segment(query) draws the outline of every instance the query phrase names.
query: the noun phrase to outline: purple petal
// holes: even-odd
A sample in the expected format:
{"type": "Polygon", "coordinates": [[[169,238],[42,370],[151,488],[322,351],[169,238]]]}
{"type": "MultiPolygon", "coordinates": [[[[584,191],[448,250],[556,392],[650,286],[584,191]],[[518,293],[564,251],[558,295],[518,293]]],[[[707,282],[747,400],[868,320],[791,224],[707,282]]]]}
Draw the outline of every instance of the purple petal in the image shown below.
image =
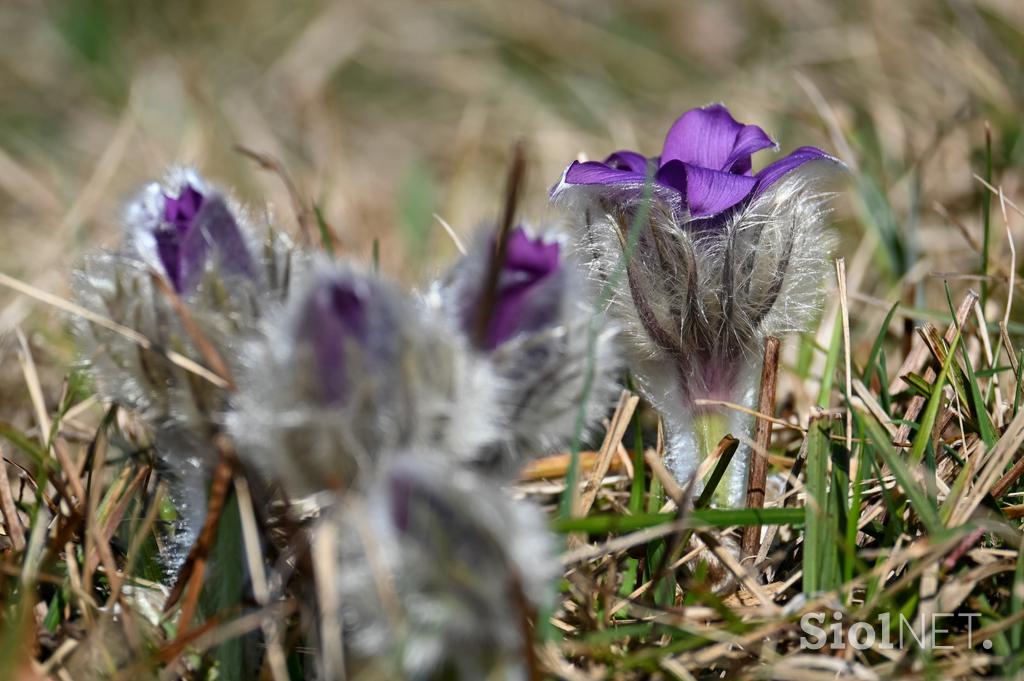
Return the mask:
{"type": "Polygon", "coordinates": [[[158,256],[168,279],[176,291],[180,293],[182,289],[180,258],[180,248],[181,236],[176,225],[159,228],[154,234],[157,246],[158,256]]]}
{"type": "Polygon", "coordinates": [[[217,258],[217,265],[226,273],[251,277],[255,270],[252,258],[235,218],[222,199],[214,198],[205,201],[192,222],[191,226],[181,239],[179,259],[179,290],[187,290],[197,283],[212,250],[217,258]]]}
{"type": "Polygon", "coordinates": [[[663,162],[677,160],[699,167],[745,174],[750,168],[750,155],[758,150],[774,146],[774,142],[759,126],[744,125],[736,121],[724,106],[717,104],[703,108],[693,109],[683,114],[671,127],[666,137],[661,158],[663,162]]]}
{"type": "Polygon", "coordinates": [[[713,170],[671,160],[659,170],[657,179],[659,183],[675,188],[683,194],[691,216],[697,218],[710,216],[723,212],[739,203],[749,196],[757,181],[754,177],[713,170]]]}
{"type": "Polygon", "coordinates": [[[610,155],[605,159],[604,164],[614,169],[625,170],[635,173],[646,174],[649,161],[645,156],[636,152],[625,150],[621,150],[610,155]]]}
{"type": "Polygon", "coordinates": [[[191,229],[195,218],[204,202],[204,195],[187,183],[181,190],[177,198],[164,193],[164,218],[166,225],[162,225],[154,234],[157,244],[158,255],[170,282],[179,293],[183,290],[181,258],[182,241],[191,229]]]}
{"type": "Polygon", "coordinates": [[[751,169],[751,155],[758,151],[768,148],[773,148],[777,145],[760,127],[753,125],[745,125],[737,136],[735,146],[732,152],[725,162],[724,170],[737,174],[748,174],[751,169]]]}
{"type": "Polygon", "coordinates": [[[497,560],[502,560],[498,546],[476,514],[467,513],[467,501],[459,488],[448,484],[448,478],[439,476],[440,471],[432,474],[409,465],[395,466],[388,471],[386,479],[389,515],[392,526],[404,540],[429,553],[431,566],[444,572],[454,564],[478,566],[482,560],[490,566],[497,560]]]}
{"type": "Polygon", "coordinates": [[[806,163],[819,160],[826,160],[841,164],[839,160],[814,147],[806,146],[797,149],[788,155],[776,161],[762,169],[756,174],[757,184],[754,193],[759,194],[776,182],[806,163]]]}
{"type": "Polygon", "coordinates": [[[550,291],[541,291],[538,287],[558,271],[560,266],[560,247],[558,243],[546,243],[540,238],[531,238],[523,228],[516,228],[509,236],[503,265],[499,276],[497,296],[492,310],[483,349],[490,351],[520,333],[538,330],[555,322],[562,302],[557,296],[552,296],[550,291]]]}
{"type": "Polygon", "coordinates": [[[190,185],[186,184],[177,198],[165,195],[164,210],[164,217],[166,221],[174,225],[181,234],[186,233],[191,226],[192,222],[202,206],[204,199],[203,195],[190,185]]]}
{"type": "Polygon", "coordinates": [[[636,172],[614,168],[603,163],[591,162],[573,162],[565,172],[565,182],[569,184],[588,185],[623,184],[643,184],[646,178],[645,173],[641,172],[636,172]]]}
{"type": "Polygon", "coordinates": [[[368,325],[364,301],[355,287],[339,282],[331,281],[316,288],[309,297],[300,327],[299,333],[311,345],[321,399],[327,404],[342,404],[349,393],[345,357],[346,344],[352,342],[365,343],[368,335],[368,325]]]}

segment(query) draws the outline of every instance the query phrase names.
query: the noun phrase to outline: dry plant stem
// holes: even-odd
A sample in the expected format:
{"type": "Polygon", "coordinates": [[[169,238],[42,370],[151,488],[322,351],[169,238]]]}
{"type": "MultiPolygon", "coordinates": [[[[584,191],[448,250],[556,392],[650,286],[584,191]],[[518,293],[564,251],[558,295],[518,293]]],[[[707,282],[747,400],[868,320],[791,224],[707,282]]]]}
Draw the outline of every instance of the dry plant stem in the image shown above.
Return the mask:
{"type": "Polygon", "coordinates": [[[184,327],[188,335],[195,344],[203,358],[217,375],[224,381],[228,390],[235,391],[235,385],[227,365],[213,343],[207,338],[193,318],[178,294],[173,289],[165,278],[155,271],[151,269],[149,273],[153,283],[167,299],[184,327]]]}
{"type": "Polygon", "coordinates": [[[183,566],[181,573],[166,601],[165,612],[174,606],[187,586],[188,590],[184,601],[179,619],[179,637],[186,635],[200,595],[207,562],[220,517],[223,511],[237,463],[236,457],[223,436],[216,438],[215,443],[221,456],[218,464],[212,475],[210,498],[206,520],[198,538],[183,566]]]}
{"type": "Polygon", "coordinates": [[[11,490],[7,470],[7,464],[1,447],[0,449],[0,505],[5,521],[6,530],[13,544],[15,552],[19,553],[24,550],[26,544],[24,533],[11,490]]]}
{"type": "Polygon", "coordinates": [[[1024,442],[1024,410],[1021,410],[1011,422],[995,445],[986,454],[986,459],[976,478],[976,484],[964,498],[951,515],[947,526],[954,527],[967,521],[986,495],[990,493],[996,496],[996,491],[1004,491],[1012,483],[1007,482],[1004,487],[1003,482],[1008,478],[1000,475],[1004,468],[1024,442]]]}
{"type": "Polygon", "coordinates": [[[172,363],[204,379],[218,387],[226,388],[227,386],[223,379],[213,372],[194,361],[172,350],[161,348],[137,331],[94,313],[83,307],[9,276],[0,271],[0,286],[4,286],[90,322],[120,335],[144,349],[161,353],[172,363]]]}
{"type": "Polygon", "coordinates": [[[852,364],[851,357],[849,307],[848,299],[846,265],[844,257],[836,260],[837,281],[840,299],[840,306],[842,314],[842,324],[845,371],[846,419],[846,449],[851,458],[850,465],[850,479],[855,479],[857,467],[859,463],[852,450],[852,436],[853,424],[852,411],[849,402],[852,392],[851,380],[852,376],[852,364]]]}
{"type": "MultiPolygon", "coordinates": [[[[253,150],[241,145],[236,145],[235,150],[256,162],[260,167],[273,173],[278,176],[284,185],[292,204],[293,211],[300,229],[300,235],[303,245],[311,245],[313,241],[313,230],[311,222],[311,211],[282,163],[271,155],[253,150]]],[[[329,228],[328,234],[332,242],[332,246],[337,246],[337,240],[329,228]]]]}
{"type": "Polygon", "coordinates": [[[677,508],[682,508],[685,503],[685,493],[673,476],[664,465],[661,458],[655,450],[645,450],[644,455],[645,462],[651,470],[653,476],[657,478],[661,484],[667,496],[676,504],[677,508]]]}
{"type": "Polygon", "coordinates": [[[1001,498],[1009,489],[1024,473],[1024,457],[1018,459],[1006,474],[996,483],[991,492],[993,498],[997,500],[1001,498]]]}
{"type": "Polygon", "coordinates": [[[513,150],[513,157],[506,184],[505,200],[495,240],[495,250],[487,271],[483,292],[477,311],[474,338],[478,347],[484,346],[498,292],[499,277],[506,257],[507,242],[513,226],[516,212],[525,179],[526,165],[524,144],[520,142],[516,144],[513,150]]]}
{"type": "Polygon", "coordinates": [[[522,653],[526,663],[527,677],[529,681],[542,681],[543,677],[540,663],[533,643],[534,635],[531,623],[536,620],[536,614],[525,594],[520,580],[514,575],[509,586],[517,611],[516,615],[519,622],[523,648],[522,653]]]}
{"type": "MultiPolygon", "coordinates": [[[[755,420],[754,443],[750,457],[746,504],[748,508],[763,508],[764,503],[768,464],[766,453],[770,445],[772,425],[768,420],[759,418],[755,420]]],[[[776,397],[780,341],[777,337],[769,336],[766,341],[765,346],[758,404],[758,411],[763,414],[774,414],[776,397]]],[[[741,561],[756,555],[760,540],[760,526],[751,526],[744,529],[741,546],[741,561]]]]}
{"type": "Polygon", "coordinates": [[[312,542],[312,556],[315,578],[315,587],[317,598],[321,606],[319,610],[320,625],[319,629],[320,645],[324,652],[320,657],[321,673],[324,680],[341,681],[345,678],[345,666],[342,622],[338,616],[338,599],[336,568],[336,558],[334,528],[328,523],[323,523],[315,530],[312,542]]]}
{"type": "Polygon", "coordinates": [[[755,417],[757,419],[765,420],[773,425],[796,432],[805,433],[806,429],[798,425],[759,411],[729,401],[698,398],[693,401],[697,406],[720,406],[755,417]]]}
{"type": "MultiPolygon", "coordinates": [[[[129,574],[134,565],[139,553],[153,526],[156,521],[163,495],[163,487],[158,487],[149,504],[149,508],[133,536],[126,555],[125,566],[125,574],[129,574]]],[[[106,603],[106,608],[110,609],[120,597],[124,583],[122,582],[119,589],[112,591],[106,603]]]]}
{"type": "MultiPolygon", "coordinates": [[[[985,359],[989,367],[995,367],[995,359],[987,326],[983,311],[980,302],[975,305],[974,310],[978,328],[978,335],[981,341],[985,359]]],[[[1004,424],[1004,415],[1002,391],[998,374],[994,374],[989,380],[993,391],[993,416],[996,428],[1001,428],[1004,424]]]]}
{"type": "Polygon", "coordinates": [[[853,392],[861,401],[871,414],[886,430],[891,438],[895,438],[897,431],[889,416],[878,401],[863,382],[857,378],[852,381],[853,392]]]}
{"type": "MultiPolygon", "coordinates": [[[[265,607],[271,602],[271,594],[264,567],[265,562],[260,546],[258,525],[248,482],[243,474],[234,477],[235,492],[237,498],[243,537],[244,549],[248,570],[251,577],[254,597],[260,606],[265,607]]],[[[286,681],[288,677],[286,660],[281,646],[277,623],[269,620],[263,627],[267,642],[266,659],[273,681],[286,681]]]]}
{"type": "MultiPolygon", "coordinates": [[[[121,495],[113,509],[107,516],[104,525],[99,532],[99,536],[103,538],[105,543],[109,544],[130,503],[135,497],[138,490],[142,488],[142,484],[149,473],[149,469],[144,467],[139,470],[121,495]]],[[[90,576],[95,569],[98,558],[95,547],[86,555],[86,574],[90,576]]],[[[129,474],[131,469],[125,469],[129,474]]],[[[92,506],[89,511],[92,512],[92,506]]]]}
{"type": "MultiPolygon", "coordinates": [[[[568,470],[571,459],[571,453],[565,452],[533,460],[526,464],[520,472],[519,477],[520,481],[534,481],[564,477],[568,470]]],[[[599,452],[591,451],[584,451],[579,453],[579,469],[581,473],[589,473],[599,461],[599,452]]],[[[609,472],[618,472],[626,467],[621,457],[613,457],[609,464],[609,472]]]]}
{"type": "Polygon", "coordinates": [[[78,468],[72,460],[62,440],[58,438],[51,439],[52,422],[49,416],[34,359],[27,339],[18,327],[15,332],[19,345],[19,360],[35,413],[40,443],[45,451],[52,449],[67,480],[67,485],[58,482],[59,472],[55,471],[51,478],[67,504],[66,508],[69,516],[81,516],[86,500],[85,488],[76,472],[78,468]],[[66,492],[69,486],[74,498],[66,492]]]}
{"type": "Polygon", "coordinates": [[[628,391],[623,390],[596,460],[596,465],[592,468],[584,486],[574,515],[578,517],[586,516],[593,505],[602,481],[609,469],[613,458],[623,437],[638,404],[639,398],[628,391]]]}
{"type": "Polygon", "coordinates": [[[455,246],[461,256],[465,256],[467,251],[465,246],[452,226],[437,213],[433,213],[432,215],[436,221],[440,224],[455,246]]]}

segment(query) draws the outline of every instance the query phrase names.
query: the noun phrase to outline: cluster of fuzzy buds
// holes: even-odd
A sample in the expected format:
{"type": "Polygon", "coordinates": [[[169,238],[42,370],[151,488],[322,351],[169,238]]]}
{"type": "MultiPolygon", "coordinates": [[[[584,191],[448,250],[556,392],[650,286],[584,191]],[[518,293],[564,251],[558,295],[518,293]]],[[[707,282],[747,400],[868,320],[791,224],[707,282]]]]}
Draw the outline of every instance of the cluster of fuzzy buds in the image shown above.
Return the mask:
{"type": "MultiPolygon", "coordinates": [[[[552,191],[552,199],[572,210],[580,255],[594,284],[600,288],[621,275],[625,285],[613,287],[608,311],[623,327],[628,363],[646,398],[663,413],[670,443],[666,464],[684,486],[694,478],[701,463],[725,434],[749,432],[748,416],[704,401],[724,401],[751,407],[765,337],[804,329],[817,307],[832,240],[825,226],[827,194],[822,192],[822,181],[842,164],[818,149],[804,147],[753,174],[750,155],[775,144],[758,126],[738,124],[723,106],[716,105],[685,112],[669,130],[661,155],[650,159],[629,150],[614,153],[603,162],[572,163],[552,191]]],[[[740,449],[715,497],[720,505],[737,506],[745,499],[747,452],[740,449]]]]}
{"type": "MultiPolygon", "coordinates": [[[[723,106],[714,106],[685,113],[670,130],[660,158],[620,151],[600,163],[572,163],[551,195],[572,212],[573,237],[521,227],[481,230],[471,249],[420,299],[353,265],[301,253],[269,227],[256,229],[240,208],[190,170],[173,171],[163,183],[146,186],[125,212],[126,237],[120,250],[88,256],[75,275],[75,294],[94,319],[76,322],[77,335],[104,398],[139,412],[154,428],[156,448],[190,541],[200,527],[217,437],[226,432],[264,499],[279,487],[287,501],[312,502],[317,525],[337,539],[330,592],[338,598],[314,604],[343,624],[343,644],[325,626],[318,643],[325,650],[340,646],[366,678],[526,678],[532,676],[528,620],[550,603],[557,564],[541,512],[502,491],[527,457],[577,443],[606,415],[617,392],[620,348],[644,395],[665,417],[670,446],[666,464],[685,486],[723,435],[748,429],[747,417],[715,405],[728,401],[750,407],[764,337],[802,329],[815,309],[830,246],[821,179],[841,163],[807,146],[753,174],[751,154],[775,144],[759,127],[737,123],[723,106]]],[[[739,452],[718,497],[719,504],[740,504],[746,481],[746,452],[739,452]]]]}
{"type": "Polygon", "coordinates": [[[113,329],[78,318],[74,327],[84,358],[93,370],[101,396],[142,414],[154,430],[154,446],[180,517],[181,532],[167,558],[172,570],[178,565],[200,526],[206,509],[205,485],[215,456],[210,441],[222,428],[232,376],[238,368],[241,344],[252,333],[263,310],[288,296],[293,271],[302,266],[289,241],[268,225],[254,227],[242,208],[188,169],[171,170],[164,182],[147,184],[123,211],[124,238],[119,250],[89,254],[74,274],[73,286],[78,302],[93,313],[143,336],[145,345],[113,329]],[[210,372],[199,374],[194,367],[205,367],[210,372]],[[175,356],[191,362],[174,361],[175,356]]]}
{"type": "MultiPolygon", "coordinates": [[[[375,274],[295,250],[269,228],[259,235],[241,210],[192,171],[182,170],[144,188],[125,210],[126,237],[118,251],[88,255],[74,275],[77,300],[92,313],[116,324],[76,321],[78,338],[104,398],[140,413],[153,427],[158,457],[180,517],[181,529],[166,560],[173,571],[181,564],[204,519],[217,435],[230,433],[239,459],[262,484],[279,485],[288,500],[312,496],[321,522],[350,528],[364,510],[384,559],[380,564],[344,530],[339,551],[340,601],[317,606],[336,609],[346,623],[345,641],[355,654],[394,660],[403,673],[419,677],[455,663],[462,678],[480,678],[488,670],[517,666],[527,641],[520,626],[501,615],[519,607],[525,614],[549,603],[548,584],[557,571],[541,514],[535,508],[507,497],[499,486],[516,472],[510,462],[568,440],[584,389],[586,337],[593,310],[580,300],[579,270],[565,265],[563,244],[513,231],[507,262],[502,260],[485,340],[464,332],[464,317],[401,291],[375,274]],[[358,576],[400,585],[390,602],[399,609],[399,620],[380,617],[387,609],[358,605],[374,591],[358,576]],[[469,639],[481,643],[476,655],[455,654],[469,639]],[[543,394],[546,381],[558,386],[556,394],[543,394]]],[[[481,282],[468,275],[476,264],[468,257],[443,292],[469,296],[474,315],[484,304],[481,282]]],[[[601,400],[607,400],[610,360],[608,335],[596,334],[601,400]]],[[[607,406],[597,401],[585,413],[594,422],[607,406]]]]}
{"type": "Polygon", "coordinates": [[[603,318],[587,299],[582,271],[566,253],[566,238],[552,231],[533,235],[524,227],[516,227],[504,236],[484,229],[469,252],[450,269],[431,296],[479,355],[492,368],[497,380],[496,397],[505,437],[480,454],[486,456],[480,465],[497,470],[516,470],[527,456],[568,446],[581,430],[589,430],[606,414],[615,397],[620,368],[614,346],[615,327],[603,325],[603,318]]]}

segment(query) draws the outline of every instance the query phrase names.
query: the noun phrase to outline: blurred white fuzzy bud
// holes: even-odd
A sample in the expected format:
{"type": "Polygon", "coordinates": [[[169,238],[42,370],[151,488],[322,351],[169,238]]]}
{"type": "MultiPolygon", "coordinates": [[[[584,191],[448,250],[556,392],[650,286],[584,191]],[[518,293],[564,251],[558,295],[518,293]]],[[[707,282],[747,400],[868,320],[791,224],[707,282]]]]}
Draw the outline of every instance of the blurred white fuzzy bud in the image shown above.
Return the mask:
{"type": "Polygon", "coordinates": [[[553,601],[555,579],[560,571],[555,555],[555,544],[540,510],[524,502],[513,501],[487,479],[426,452],[405,452],[388,461],[367,493],[334,510],[325,522],[334,522],[339,539],[337,572],[340,615],[353,658],[388,659],[402,678],[527,679],[528,619],[553,601]]]}
{"type": "Polygon", "coordinates": [[[267,319],[262,335],[246,347],[230,429],[245,456],[282,484],[290,496],[297,497],[328,490],[343,490],[366,478],[383,457],[396,450],[413,446],[428,447],[456,459],[467,459],[481,444],[494,440],[494,382],[489,366],[474,361],[455,335],[409,297],[377,277],[345,265],[320,262],[280,312],[267,319]]]}
{"type": "Polygon", "coordinates": [[[262,312],[287,296],[296,263],[301,263],[288,240],[269,226],[253,227],[243,210],[189,169],[171,170],[165,182],[147,184],[124,210],[124,237],[119,249],[87,254],[73,273],[72,286],[78,303],[94,313],[141,334],[151,344],[146,348],[114,331],[78,317],[72,322],[79,347],[103,398],[138,412],[154,428],[157,457],[181,517],[181,533],[170,558],[171,567],[178,563],[205,515],[205,485],[214,456],[210,440],[221,428],[228,395],[224,387],[170,360],[170,350],[210,369],[209,350],[215,352],[231,375],[236,371],[240,344],[255,333],[262,312]],[[177,296],[194,328],[189,329],[171,300],[177,296]]]}
{"type": "Polygon", "coordinates": [[[500,254],[493,229],[482,230],[468,254],[459,259],[435,289],[431,298],[493,369],[500,382],[497,397],[505,430],[503,439],[480,451],[481,466],[512,473],[530,456],[568,446],[576,434],[580,410],[583,404],[583,437],[598,424],[615,399],[621,366],[614,342],[615,330],[590,304],[581,270],[567,255],[566,236],[551,231],[535,235],[522,226],[512,229],[500,254]]]}

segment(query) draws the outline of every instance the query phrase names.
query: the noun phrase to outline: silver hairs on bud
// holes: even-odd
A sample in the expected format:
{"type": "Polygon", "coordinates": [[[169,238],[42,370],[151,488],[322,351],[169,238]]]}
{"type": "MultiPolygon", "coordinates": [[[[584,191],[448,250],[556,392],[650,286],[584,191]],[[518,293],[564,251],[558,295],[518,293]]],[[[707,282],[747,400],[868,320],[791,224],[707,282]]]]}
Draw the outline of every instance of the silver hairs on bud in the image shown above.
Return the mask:
{"type": "MultiPolygon", "coordinates": [[[[236,360],[241,344],[255,332],[260,314],[287,296],[294,271],[302,266],[289,241],[267,224],[256,229],[241,209],[190,170],[173,170],[164,184],[149,183],[124,209],[124,240],[117,250],[87,254],[71,276],[76,302],[94,313],[142,334],[152,344],[145,348],[112,330],[75,317],[73,329],[83,360],[92,373],[103,398],[138,412],[154,429],[156,454],[179,512],[181,533],[169,557],[171,568],[179,564],[205,513],[205,484],[214,455],[209,444],[211,436],[221,428],[228,397],[225,389],[169,360],[166,351],[174,351],[210,369],[199,343],[208,343],[232,374],[239,368],[236,360]],[[168,226],[162,212],[163,201],[189,185],[202,189],[220,224],[233,223],[232,246],[237,252],[239,234],[244,241],[245,261],[254,265],[245,273],[223,267],[224,258],[204,242],[196,258],[194,285],[177,294],[195,328],[190,332],[167,292],[175,287],[159,255],[155,234],[168,226]]],[[[207,240],[217,235],[208,233],[204,224],[197,235],[207,240]]]]}
{"type": "MultiPolygon", "coordinates": [[[[569,446],[575,438],[582,405],[582,437],[586,437],[607,413],[617,396],[621,362],[614,340],[617,330],[587,299],[584,277],[567,252],[566,236],[550,230],[534,235],[521,226],[513,230],[507,261],[500,274],[493,315],[501,315],[505,329],[514,329],[476,349],[480,361],[488,363],[497,378],[496,403],[505,432],[500,440],[480,452],[480,466],[493,471],[514,472],[530,457],[569,446]],[[516,256],[529,258],[531,250],[548,249],[548,270],[539,272],[516,271],[516,256]],[[516,299],[506,305],[503,296],[516,299]]],[[[486,229],[479,233],[468,253],[455,263],[440,283],[436,285],[429,300],[447,316],[472,345],[475,317],[478,313],[494,251],[494,230],[486,229]]]]}
{"type": "Polygon", "coordinates": [[[549,606],[554,596],[553,581],[559,572],[554,543],[540,509],[510,499],[483,477],[427,452],[403,452],[381,469],[367,494],[333,510],[325,521],[332,523],[339,541],[337,575],[340,614],[353,657],[388,661],[402,678],[431,678],[442,669],[459,679],[526,679],[525,650],[533,642],[524,638],[525,619],[539,608],[549,606]]]}
{"type": "MultiPolygon", "coordinates": [[[[733,410],[698,405],[697,400],[722,400],[752,408],[765,337],[804,329],[818,309],[834,239],[826,224],[828,195],[820,190],[821,182],[841,166],[830,159],[803,164],[717,225],[689,219],[677,207],[656,198],[641,209],[641,199],[609,200],[593,187],[567,188],[557,198],[576,215],[577,255],[587,269],[594,291],[601,290],[620,268],[622,253],[632,237],[636,245],[609,302],[608,314],[624,328],[622,346],[642,393],[664,415],[670,444],[666,462],[681,484],[689,483],[701,462],[698,444],[702,426],[698,417],[709,416],[719,424],[710,430],[717,437],[728,432],[747,434],[751,425],[749,417],[733,410]],[[631,233],[638,214],[648,219],[631,233]]],[[[741,505],[745,491],[747,453],[742,446],[735,456],[722,498],[730,505],[741,505]]]]}
{"type": "Polygon", "coordinates": [[[470,458],[480,444],[496,437],[492,414],[494,379],[488,368],[472,359],[457,337],[404,294],[382,280],[347,265],[319,262],[283,309],[267,319],[261,335],[245,347],[238,391],[229,427],[245,456],[282,485],[291,497],[347,488],[370,474],[381,459],[397,449],[425,446],[456,459],[470,458]],[[324,309],[317,308],[317,296],[344,296],[344,309],[324,298],[324,309]]]}

